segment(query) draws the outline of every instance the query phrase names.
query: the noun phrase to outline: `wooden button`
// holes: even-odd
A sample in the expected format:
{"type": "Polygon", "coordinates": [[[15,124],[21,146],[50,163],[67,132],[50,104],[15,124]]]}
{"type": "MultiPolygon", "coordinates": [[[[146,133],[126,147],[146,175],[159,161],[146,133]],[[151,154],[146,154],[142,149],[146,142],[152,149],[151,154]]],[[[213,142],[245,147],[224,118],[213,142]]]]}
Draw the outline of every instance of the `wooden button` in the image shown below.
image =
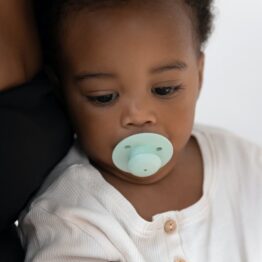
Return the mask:
{"type": "Polygon", "coordinates": [[[167,220],[164,226],[164,228],[165,232],[171,234],[169,233],[173,233],[176,229],[176,222],[174,220],[170,219],[168,220],[167,220]]]}
{"type": "Polygon", "coordinates": [[[185,262],[187,261],[181,258],[177,258],[173,261],[176,262],[185,262]]]}

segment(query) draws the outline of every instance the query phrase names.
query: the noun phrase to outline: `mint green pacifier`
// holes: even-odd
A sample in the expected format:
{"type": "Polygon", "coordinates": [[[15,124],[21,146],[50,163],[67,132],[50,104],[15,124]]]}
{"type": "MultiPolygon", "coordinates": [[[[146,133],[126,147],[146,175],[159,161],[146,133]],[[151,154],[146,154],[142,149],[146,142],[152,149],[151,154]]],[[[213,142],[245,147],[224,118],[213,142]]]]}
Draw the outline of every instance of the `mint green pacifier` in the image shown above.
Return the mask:
{"type": "Polygon", "coordinates": [[[173,154],[173,147],[170,141],[165,137],[161,135],[153,133],[142,133],[130,136],[124,139],[117,144],[113,151],[112,157],[114,165],[121,170],[132,174],[138,177],[146,177],[150,176],[154,174],[170,160],[173,154]]]}

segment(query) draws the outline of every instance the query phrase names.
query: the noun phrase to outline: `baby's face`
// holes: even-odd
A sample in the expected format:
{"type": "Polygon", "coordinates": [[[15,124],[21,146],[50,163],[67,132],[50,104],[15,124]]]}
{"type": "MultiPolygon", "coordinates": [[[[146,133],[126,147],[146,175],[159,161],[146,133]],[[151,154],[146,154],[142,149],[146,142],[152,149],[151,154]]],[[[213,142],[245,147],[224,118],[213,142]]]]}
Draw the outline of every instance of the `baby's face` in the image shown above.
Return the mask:
{"type": "Polygon", "coordinates": [[[141,183],[149,183],[154,182],[175,171],[176,166],[182,157],[190,137],[194,118],[195,107],[201,85],[203,65],[203,56],[197,53],[191,21],[183,6],[178,6],[170,10],[136,10],[128,8],[118,9],[105,9],[90,13],[84,10],[67,18],[67,26],[61,40],[63,47],[62,51],[63,63],[62,72],[66,98],[70,113],[77,133],[83,148],[88,156],[102,172],[107,172],[132,182],[141,183]],[[174,147],[174,155],[171,161],[156,174],[150,177],[138,179],[130,174],[126,174],[115,168],[112,162],[112,152],[117,143],[124,138],[142,132],[151,132],[163,135],[171,141],[174,147]]]}

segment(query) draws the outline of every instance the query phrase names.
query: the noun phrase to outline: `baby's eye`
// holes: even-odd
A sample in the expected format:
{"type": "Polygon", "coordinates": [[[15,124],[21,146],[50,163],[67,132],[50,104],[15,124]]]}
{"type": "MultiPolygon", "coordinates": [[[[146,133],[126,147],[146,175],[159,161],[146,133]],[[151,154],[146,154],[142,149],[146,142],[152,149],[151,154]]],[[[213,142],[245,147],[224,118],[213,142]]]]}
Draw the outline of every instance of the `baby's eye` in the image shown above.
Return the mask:
{"type": "Polygon", "coordinates": [[[156,87],[152,88],[151,92],[156,95],[159,96],[169,96],[173,94],[182,88],[181,87],[180,85],[178,86],[172,86],[156,87]]]}
{"type": "Polygon", "coordinates": [[[112,93],[106,94],[103,95],[93,96],[87,96],[88,100],[96,104],[102,105],[106,105],[111,103],[115,101],[118,97],[120,95],[116,92],[112,93]]]}

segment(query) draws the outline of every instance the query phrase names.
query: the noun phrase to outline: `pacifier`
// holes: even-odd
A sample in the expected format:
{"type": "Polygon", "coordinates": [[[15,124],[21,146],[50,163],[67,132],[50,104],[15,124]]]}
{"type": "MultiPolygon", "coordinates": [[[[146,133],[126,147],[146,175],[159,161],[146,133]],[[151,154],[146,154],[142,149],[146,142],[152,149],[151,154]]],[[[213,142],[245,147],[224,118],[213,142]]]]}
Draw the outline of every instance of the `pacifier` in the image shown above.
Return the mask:
{"type": "Polygon", "coordinates": [[[146,177],[150,176],[154,174],[161,168],[168,163],[171,158],[173,154],[173,147],[170,141],[165,137],[161,135],[153,133],[142,133],[133,135],[126,138],[119,142],[114,149],[112,155],[112,159],[115,166],[122,171],[130,173],[135,176],[140,177],[146,177]]]}

